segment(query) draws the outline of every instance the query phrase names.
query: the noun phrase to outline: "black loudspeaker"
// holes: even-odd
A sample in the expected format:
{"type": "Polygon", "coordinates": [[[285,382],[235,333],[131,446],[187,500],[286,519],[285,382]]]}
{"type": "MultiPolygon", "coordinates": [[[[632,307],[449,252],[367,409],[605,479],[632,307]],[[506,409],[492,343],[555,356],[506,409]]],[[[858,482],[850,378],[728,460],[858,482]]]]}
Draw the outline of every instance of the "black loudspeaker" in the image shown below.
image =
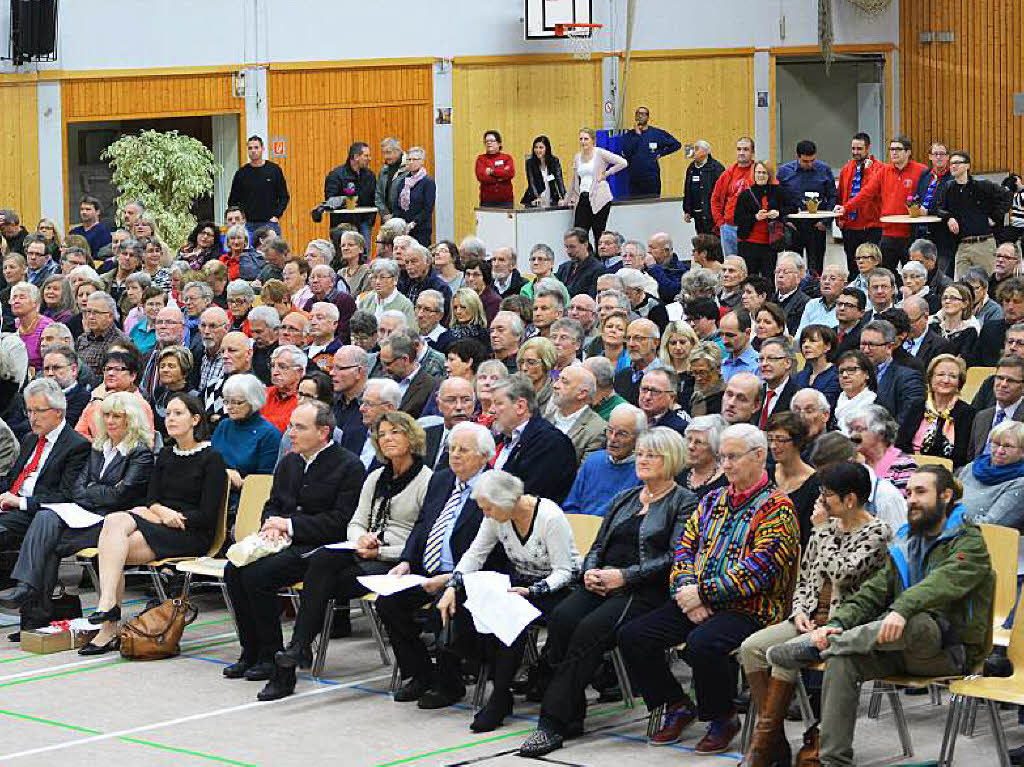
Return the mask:
{"type": "Polygon", "coordinates": [[[57,0],[11,0],[11,40],[12,58],[16,65],[32,60],[54,60],[56,51],[57,27],[57,0]]]}

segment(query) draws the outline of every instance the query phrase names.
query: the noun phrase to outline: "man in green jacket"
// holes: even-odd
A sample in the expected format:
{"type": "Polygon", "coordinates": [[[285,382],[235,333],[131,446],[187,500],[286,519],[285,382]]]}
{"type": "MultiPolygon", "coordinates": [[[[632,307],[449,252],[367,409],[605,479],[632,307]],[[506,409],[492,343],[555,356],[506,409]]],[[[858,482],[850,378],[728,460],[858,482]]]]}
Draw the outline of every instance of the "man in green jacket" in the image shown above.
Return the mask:
{"type": "Polygon", "coordinates": [[[838,608],[828,624],[768,651],[769,663],[786,668],[799,668],[826,660],[823,691],[820,760],[824,767],[845,767],[854,765],[852,748],[860,685],[863,681],[895,675],[938,676],[967,674],[979,668],[992,647],[992,606],[996,579],[979,527],[964,522],[957,501],[962,491],[945,467],[927,465],[916,471],[908,482],[908,524],[899,530],[889,550],[889,562],[838,608]]]}

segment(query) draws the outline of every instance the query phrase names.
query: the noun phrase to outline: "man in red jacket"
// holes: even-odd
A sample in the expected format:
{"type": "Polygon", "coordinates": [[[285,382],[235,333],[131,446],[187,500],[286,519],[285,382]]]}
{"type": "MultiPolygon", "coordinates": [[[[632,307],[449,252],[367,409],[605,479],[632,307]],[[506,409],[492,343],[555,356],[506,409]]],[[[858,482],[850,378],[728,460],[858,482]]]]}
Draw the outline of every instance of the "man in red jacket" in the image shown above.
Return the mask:
{"type": "MultiPolygon", "coordinates": [[[[844,206],[837,206],[836,213],[842,217],[852,212],[862,216],[869,205],[880,205],[879,218],[894,215],[906,215],[908,211],[908,200],[913,201],[916,196],[919,177],[927,170],[926,166],[910,160],[912,146],[909,138],[897,135],[889,143],[890,163],[881,165],[877,172],[862,186],[861,191],[844,206]]],[[[883,265],[894,272],[898,271],[898,265],[906,260],[911,238],[911,227],[906,224],[883,223],[880,244],[883,256],[883,265]]]]}
{"type": "MultiPolygon", "coordinates": [[[[845,207],[864,187],[873,176],[882,166],[870,152],[870,137],[867,133],[859,132],[851,139],[851,159],[842,169],[839,176],[837,195],[838,204],[845,207]]],[[[837,222],[842,231],[842,237],[849,273],[857,274],[855,254],[860,244],[867,242],[878,244],[882,235],[881,225],[878,220],[879,212],[877,204],[867,203],[860,212],[851,212],[837,222]]]]}
{"type": "Polygon", "coordinates": [[[736,145],[737,161],[719,176],[712,194],[711,207],[715,223],[719,228],[722,247],[724,256],[736,255],[738,251],[737,229],[735,224],[734,215],[737,196],[753,183],[753,163],[755,146],[752,138],[744,136],[738,139],[736,145]]]}

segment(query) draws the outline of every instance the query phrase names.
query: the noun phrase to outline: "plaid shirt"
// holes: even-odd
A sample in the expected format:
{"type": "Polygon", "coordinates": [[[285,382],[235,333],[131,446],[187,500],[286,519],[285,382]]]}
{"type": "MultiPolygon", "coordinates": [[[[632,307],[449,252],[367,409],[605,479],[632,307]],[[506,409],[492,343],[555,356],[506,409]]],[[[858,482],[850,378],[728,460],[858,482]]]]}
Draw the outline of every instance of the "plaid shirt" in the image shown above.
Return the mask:
{"type": "Polygon", "coordinates": [[[204,354],[201,364],[200,373],[200,384],[199,389],[204,392],[213,384],[224,377],[223,359],[218,351],[212,358],[208,354],[204,354]]]}
{"type": "Polygon", "coordinates": [[[118,329],[113,325],[100,336],[95,336],[91,331],[87,331],[78,337],[76,344],[76,349],[82,361],[86,363],[90,369],[102,376],[104,360],[109,346],[115,342],[129,343],[128,338],[118,329]]]}

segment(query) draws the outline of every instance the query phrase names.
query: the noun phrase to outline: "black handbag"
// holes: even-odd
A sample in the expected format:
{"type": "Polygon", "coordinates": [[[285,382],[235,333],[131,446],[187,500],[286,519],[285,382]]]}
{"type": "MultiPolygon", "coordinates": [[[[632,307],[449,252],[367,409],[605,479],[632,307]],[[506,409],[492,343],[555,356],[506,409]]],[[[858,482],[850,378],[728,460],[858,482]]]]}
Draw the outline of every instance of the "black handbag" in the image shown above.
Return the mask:
{"type": "Polygon", "coordinates": [[[35,600],[23,606],[21,610],[20,630],[30,630],[50,625],[50,621],[71,620],[83,617],[81,598],[76,594],[68,594],[64,586],[60,584],[58,593],[49,600],[49,606],[44,605],[41,600],[35,600]]]}

